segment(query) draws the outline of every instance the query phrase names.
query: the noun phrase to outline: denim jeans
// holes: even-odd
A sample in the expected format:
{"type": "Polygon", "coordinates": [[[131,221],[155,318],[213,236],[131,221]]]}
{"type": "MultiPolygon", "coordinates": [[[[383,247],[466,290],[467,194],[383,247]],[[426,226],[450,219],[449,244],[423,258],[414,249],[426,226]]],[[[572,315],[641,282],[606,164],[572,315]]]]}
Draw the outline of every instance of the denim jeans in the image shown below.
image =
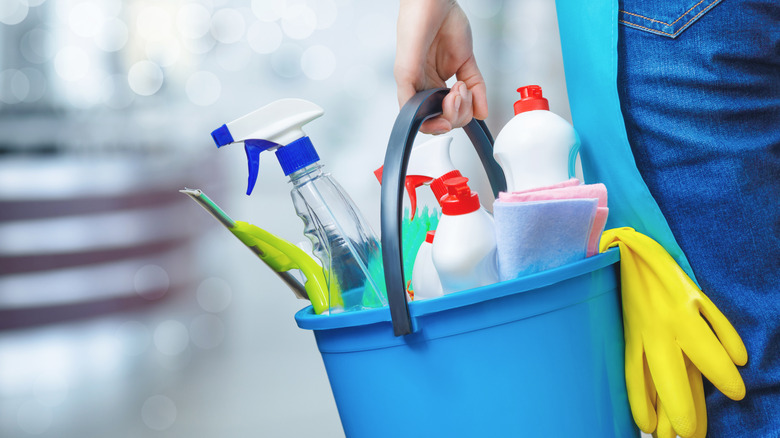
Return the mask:
{"type": "Polygon", "coordinates": [[[665,217],[704,291],[729,319],[745,341],[750,362],[740,369],[748,391],[744,401],[732,402],[706,382],[709,437],[780,437],[780,3],[776,0],[687,0],[621,0],[618,48],[618,89],[626,130],[639,171],[665,217]]]}

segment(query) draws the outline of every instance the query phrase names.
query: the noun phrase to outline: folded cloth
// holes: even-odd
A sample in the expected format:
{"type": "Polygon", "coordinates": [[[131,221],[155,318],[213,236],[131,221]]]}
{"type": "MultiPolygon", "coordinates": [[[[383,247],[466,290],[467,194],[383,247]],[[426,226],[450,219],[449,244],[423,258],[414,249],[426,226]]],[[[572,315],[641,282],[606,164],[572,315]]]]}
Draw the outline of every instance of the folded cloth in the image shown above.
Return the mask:
{"type": "Polygon", "coordinates": [[[585,258],[591,230],[598,207],[598,199],[592,199],[570,199],[523,202],[507,202],[495,201],[494,206],[494,217],[496,230],[498,263],[500,280],[504,281],[564,265],[585,258]]]}
{"type": "Polygon", "coordinates": [[[552,186],[544,187],[518,192],[500,192],[498,198],[500,202],[523,202],[562,199],[593,198],[598,199],[598,209],[590,231],[586,253],[586,258],[599,253],[598,246],[601,235],[605,226],[608,214],[607,201],[607,190],[605,184],[596,184],[580,185],[579,180],[575,178],[552,186]]]}
{"type": "Polygon", "coordinates": [[[553,189],[575,186],[581,185],[582,183],[579,179],[575,178],[571,178],[571,179],[547,186],[542,186],[528,189],[520,191],[512,192],[519,194],[537,191],[553,189]]]}

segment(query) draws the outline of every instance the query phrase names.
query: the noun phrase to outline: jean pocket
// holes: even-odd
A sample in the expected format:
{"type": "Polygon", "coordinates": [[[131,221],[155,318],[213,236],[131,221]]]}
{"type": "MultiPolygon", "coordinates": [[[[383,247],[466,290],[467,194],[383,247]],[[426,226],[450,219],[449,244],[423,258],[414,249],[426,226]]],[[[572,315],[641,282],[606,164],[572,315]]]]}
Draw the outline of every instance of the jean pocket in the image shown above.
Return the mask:
{"type": "Polygon", "coordinates": [[[722,0],[689,0],[685,1],[665,0],[622,0],[620,3],[619,22],[624,25],[674,39],[722,0]]]}

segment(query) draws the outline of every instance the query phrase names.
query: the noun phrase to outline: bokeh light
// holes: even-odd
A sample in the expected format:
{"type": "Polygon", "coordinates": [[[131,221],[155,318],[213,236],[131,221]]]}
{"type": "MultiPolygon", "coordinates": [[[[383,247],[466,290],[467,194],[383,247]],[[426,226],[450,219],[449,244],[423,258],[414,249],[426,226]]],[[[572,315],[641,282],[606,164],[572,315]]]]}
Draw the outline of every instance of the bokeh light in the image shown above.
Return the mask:
{"type": "Polygon", "coordinates": [[[8,25],[15,25],[21,23],[27,16],[29,12],[29,6],[27,0],[2,0],[0,3],[0,23],[8,25]]]}
{"type": "Polygon", "coordinates": [[[104,17],[101,10],[95,2],[91,1],[82,1],[82,2],[74,4],[69,14],[68,19],[69,26],[72,32],[80,37],[91,38],[97,36],[103,26],[104,17]]]}
{"type": "Polygon", "coordinates": [[[155,329],[153,335],[153,341],[155,346],[160,353],[169,356],[174,356],[183,352],[187,349],[189,342],[189,333],[186,327],[181,322],[174,320],[168,320],[159,324],[155,329]]]}
{"type": "Polygon", "coordinates": [[[316,29],[326,29],[332,27],[335,23],[338,17],[338,6],[334,0],[317,0],[309,4],[316,16],[317,24],[316,29]]]}
{"type": "Polygon", "coordinates": [[[218,41],[227,44],[233,43],[239,41],[244,35],[246,26],[243,16],[236,9],[224,8],[216,12],[213,16],[211,22],[211,35],[218,41]]]}
{"type": "Polygon", "coordinates": [[[157,265],[150,264],[142,267],[137,271],[134,277],[134,286],[137,294],[148,300],[155,300],[164,296],[170,286],[170,279],[165,269],[157,265]]]}
{"type": "Polygon", "coordinates": [[[0,71],[0,99],[3,103],[12,104],[18,103],[26,99],[30,90],[30,81],[24,72],[16,69],[8,69],[0,71]]]}
{"type": "Polygon", "coordinates": [[[216,44],[216,41],[209,35],[207,35],[197,39],[186,39],[182,42],[186,50],[193,54],[200,55],[205,54],[212,50],[216,44]]]}
{"type": "Polygon", "coordinates": [[[27,67],[19,70],[25,75],[29,82],[29,91],[27,95],[23,100],[25,102],[35,102],[41,99],[45,94],[47,87],[46,79],[43,73],[36,68],[27,67]]]}
{"type": "Polygon", "coordinates": [[[200,38],[208,33],[211,27],[211,14],[209,10],[201,4],[195,3],[189,3],[182,6],[176,14],[176,25],[179,32],[182,36],[192,39],[200,38]]]}
{"type": "Polygon", "coordinates": [[[131,67],[128,73],[128,82],[131,89],[137,94],[143,96],[149,96],[155,94],[161,87],[163,83],[163,72],[157,64],[147,60],[143,60],[136,63],[131,67]]]}
{"type": "Polygon", "coordinates": [[[95,36],[94,41],[97,47],[106,52],[115,52],[124,48],[128,41],[128,29],[124,21],[117,18],[111,18],[106,20],[99,33],[95,36]]]}
{"type": "Polygon", "coordinates": [[[155,395],[148,398],[144,403],[141,410],[141,417],[145,425],[154,430],[161,431],[168,429],[175,423],[177,416],[177,409],[175,404],[169,397],[162,395],[155,395]]]}
{"type": "Polygon", "coordinates": [[[280,46],[283,40],[283,34],[281,29],[277,23],[273,22],[256,21],[250,26],[247,32],[247,39],[252,49],[259,54],[267,54],[276,51],[280,46]]]}
{"type": "Polygon", "coordinates": [[[334,54],[327,46],[321,45],[315,45],[306,49],[303,53],[301,59],[301,69],[307,77],[313,80],[324,80],[330,77],[336,69],[336,59],[334,54]]]}
{"type": "Polygon", "coordinates": [[[167,10],[160,6],[145,6],[139,13],[136,19],[136,29],[139,35],[149,41],[165,40],[170,37],[173,24],[173,19],[171,15],[167,10]]]}
{"type": "Polygon", "coordinates": [[[231,302],[232,296],[232,290],[230,284],[226,281],[220,278],[212,277],[201,282],[197,290],[197,300],[201,308],[205,311],[215,313],[225,311],[231,302]]]}
{"type": "Polygon", "coordinates": [[[308,38],[314,32],[317,27],[317,17],[314,11],[304,4],[297,4],[287,8],[284,12],[281,20],[282,28],[285,34],[292,39],[301,40],[308,38]]]}
{"type": "Polygon", "coordinates": [[[280,19],[286,8],[287,4],[286,0],[252,0],[251,7],[254,15],[261,21],[270,22],[276,21],[280,19]]]}
{"type": "Polygon", "coordinates": [[[41,28],[34,28],[26,33],[21,39],[19,48],[22,55],[29,62],[38,64],[49,61],[56,53],[52,44],[50,43],[52,36],[50,32],[41,28]]]}
{"type": "Polygon", "coordinates": [[[57,52],[54,61],[54,66],[57,73],[63,80],[74,82],[84,78],[90,70],[93,58],[90,58],[82,48],[77,46],[66,46],[57,52]]]}

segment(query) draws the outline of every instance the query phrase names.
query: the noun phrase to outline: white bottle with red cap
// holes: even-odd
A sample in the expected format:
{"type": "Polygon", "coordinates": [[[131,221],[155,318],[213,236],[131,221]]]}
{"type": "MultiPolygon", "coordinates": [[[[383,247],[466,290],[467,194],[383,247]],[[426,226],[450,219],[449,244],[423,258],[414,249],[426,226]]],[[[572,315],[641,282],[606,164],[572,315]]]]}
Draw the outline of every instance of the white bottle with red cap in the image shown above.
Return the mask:
{"type": "Polygon", "coordinates": [[[425,240],[421,245],[416,255],[412,273],[412,289],[414,292],[414,300],[416,301],[439,297],[443,295],[441,283],[432,259],[432,248],[436,231],[428,231],[425,240]]]}
{"type": "Polygon", "coordinates": [[[449,193],[441,199],[442,212],[432,249],[433,264],[439,276],[444,294],[489,285],[498,281],[496,258],[496,242],[493,218],[480,204],[478,195],[470,190],[467,177],[457,177],[443,181],[449,193]]]}
{"type": "MultiPolygon", "coordinates": [[[[451,159],[450,148],[452,140],[452,136],[436,136],[426,142],[413,148],[410,157],[406,174],[405,185],[411,204],[411,217],[414,219],[417,201],[416,189],[423,185],[428,185],[439,203],[441,198],[448,193],[442,182],[447,179],[462,176],[460,171],[456,169],[451,159]]],[[[381,184],[382,181],[383,166],[373,172],[381,184]]]]}
{"type": "Polygon", "coordinates": [[[550,111],[548,101],[543,97],[541,86],[529,85],[518,89],[522,98],[514,103],[515,115],[497,135],[494,145],[494,157],[503,169],[506,179],[508,192],[520,191],[542,186],[550,185],[567,180],[574,176],[576,158],[580,144],[578,135],[571,124],[561,117],[550,111]]]}

